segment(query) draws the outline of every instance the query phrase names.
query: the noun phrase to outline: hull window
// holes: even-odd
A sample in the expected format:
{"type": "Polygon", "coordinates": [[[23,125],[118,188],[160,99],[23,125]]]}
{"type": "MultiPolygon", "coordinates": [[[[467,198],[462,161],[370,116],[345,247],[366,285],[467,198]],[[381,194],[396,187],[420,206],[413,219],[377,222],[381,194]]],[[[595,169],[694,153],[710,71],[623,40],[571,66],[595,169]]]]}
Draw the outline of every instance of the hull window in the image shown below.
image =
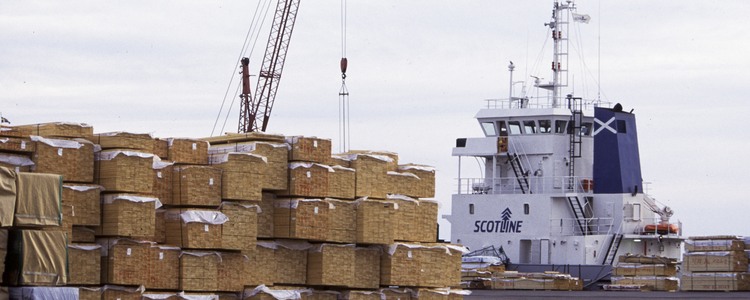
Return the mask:
{"type": "Polygon", "coordinates": [[[469,214],[474,214],[474,204],[469,204],[469,214]]]}
{"type": "Polygon", "coordinates": [[[528,203],[525,203],[523,207],[524,211],[525,216],[526,215],[529,215],[530,211],[530,207],[528,203]]]}

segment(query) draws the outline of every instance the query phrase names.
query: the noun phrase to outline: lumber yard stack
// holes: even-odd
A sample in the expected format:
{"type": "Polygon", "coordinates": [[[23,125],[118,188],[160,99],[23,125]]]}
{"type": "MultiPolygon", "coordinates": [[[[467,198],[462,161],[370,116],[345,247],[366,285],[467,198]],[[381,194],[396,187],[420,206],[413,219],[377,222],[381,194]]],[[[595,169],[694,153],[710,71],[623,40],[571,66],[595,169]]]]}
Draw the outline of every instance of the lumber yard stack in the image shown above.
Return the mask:
{"type": "Polygon", "coordinates": [[[685,252],[683,256],[682,273],[680,279],[680,289],[684,291],[743,291],[750,290],[750,274],[748,274],[748,257],[745,252],[746,244],[739,236],[702,236],[700,237],[690,237],[685,243],[685,252]]]}
{"type": "Polygon", "coordinates": [[[48,123],[0,128],[0,246],[0,257],[6,258],[1,295],[9,293],[18,297],[43,297],[50,294],[67,299],[188,299],[273,299],[289,293],[299,299],[461,299],[466,292],[460,289],[462,246],[437,243],[437,203],[434,199],[434,169],[428,166],[398,163],[398,155],[389,152],[357,151],[332,155],[330,139],[251,133],[200,139],[178,138],[154,138],[150,135],[121,132],[95,133],[90,125],[74,123],[48,123]],[[32,262],[31,257],[46,257],[50,262],[32,262]]]}
{"type": "Polygon", "coordinates": [[[612,284],[603,286],[605,290],[619,291],[624,290],[659,291],[677,291],[679,287],[679,282],[677,278],[677,260],[665,257],[653,256],[635,255],[627,254],[619,257],[618,264],[614,267],[611,279],[612,284]]]}

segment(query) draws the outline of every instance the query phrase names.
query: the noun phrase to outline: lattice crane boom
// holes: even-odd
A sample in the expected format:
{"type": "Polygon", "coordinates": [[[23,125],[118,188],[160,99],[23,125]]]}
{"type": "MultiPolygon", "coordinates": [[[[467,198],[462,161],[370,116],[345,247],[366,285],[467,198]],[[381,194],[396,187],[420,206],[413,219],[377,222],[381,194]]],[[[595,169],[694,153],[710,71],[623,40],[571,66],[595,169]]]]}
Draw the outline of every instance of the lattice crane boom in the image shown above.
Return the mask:
{"type": "Polygon", "coordinates": [[[281,77],[299,6],[300,0],[278,0],[276,10],[263,61],[259,74],[254,97],[251,101],[250,111],[243,120],[242,112],[240,118],[240,125],[244,122],[249,125],[249,128],[240,128],[241,132],[251,132],[266,131],[281,77]]]}

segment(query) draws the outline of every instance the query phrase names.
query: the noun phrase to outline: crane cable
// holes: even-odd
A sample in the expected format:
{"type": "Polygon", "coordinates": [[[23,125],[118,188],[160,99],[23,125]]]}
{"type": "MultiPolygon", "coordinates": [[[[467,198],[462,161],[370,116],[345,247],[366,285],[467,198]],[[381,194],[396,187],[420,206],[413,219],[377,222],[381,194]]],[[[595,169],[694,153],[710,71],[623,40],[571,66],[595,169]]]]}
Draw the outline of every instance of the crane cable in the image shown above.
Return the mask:
{"type": "MultiPolygon", "coordinates": [[[[210,136],[214,136],[218,122],[224,109],[225,104],[234,80],[238,66],[243,55],[250,57],[254,51],[255,47],[260,36],[260,31],[264,24],[270,8],[270,4],[271,0],[258,0],[255,11],[246,34],[242,47],[237,59],[231,75],[230,80],[225,92],[220,109],[215,120],[210,136]],[[252,47],[249,47],[249,40],[253,40],[252,47]],[[262,19],[258,18],[261,12],[264,12],[262,19]]],[[[241,86],[241,81],[237,85],[223,123],[220,132],[224,132],[225,127],[238,93],[241,86]]]]}
{"type": "Polygon", "coordinates": [[[339,93],[339,147],[340,152],[345,152],[349,150],[350,144],[350,140],[349,93],[346,84],[346,72],[348,65],[348,61],[346,57],[346,0],[341,0],[341,48],[342,56],[340,64],[342,83],[339,93]]]}

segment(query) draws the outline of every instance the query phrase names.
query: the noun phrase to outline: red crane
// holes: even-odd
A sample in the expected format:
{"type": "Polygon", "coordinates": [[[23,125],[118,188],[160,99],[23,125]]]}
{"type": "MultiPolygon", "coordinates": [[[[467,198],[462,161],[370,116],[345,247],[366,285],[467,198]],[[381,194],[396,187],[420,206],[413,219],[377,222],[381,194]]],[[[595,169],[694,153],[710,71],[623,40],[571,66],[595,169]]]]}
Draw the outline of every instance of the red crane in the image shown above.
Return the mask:
{"type": "Polygon", "coordinates": [[[254,97],[251,99],[248,69],[249,59],[242,58],[243,89],[241,94],[240,115],[238,132],[243,133],[251,132],[266,131],[271,112],[278,88],[286,56],[295,22],[300,0],[278,0],[276,10],[263,61],[259,74],[254,97]]]}

